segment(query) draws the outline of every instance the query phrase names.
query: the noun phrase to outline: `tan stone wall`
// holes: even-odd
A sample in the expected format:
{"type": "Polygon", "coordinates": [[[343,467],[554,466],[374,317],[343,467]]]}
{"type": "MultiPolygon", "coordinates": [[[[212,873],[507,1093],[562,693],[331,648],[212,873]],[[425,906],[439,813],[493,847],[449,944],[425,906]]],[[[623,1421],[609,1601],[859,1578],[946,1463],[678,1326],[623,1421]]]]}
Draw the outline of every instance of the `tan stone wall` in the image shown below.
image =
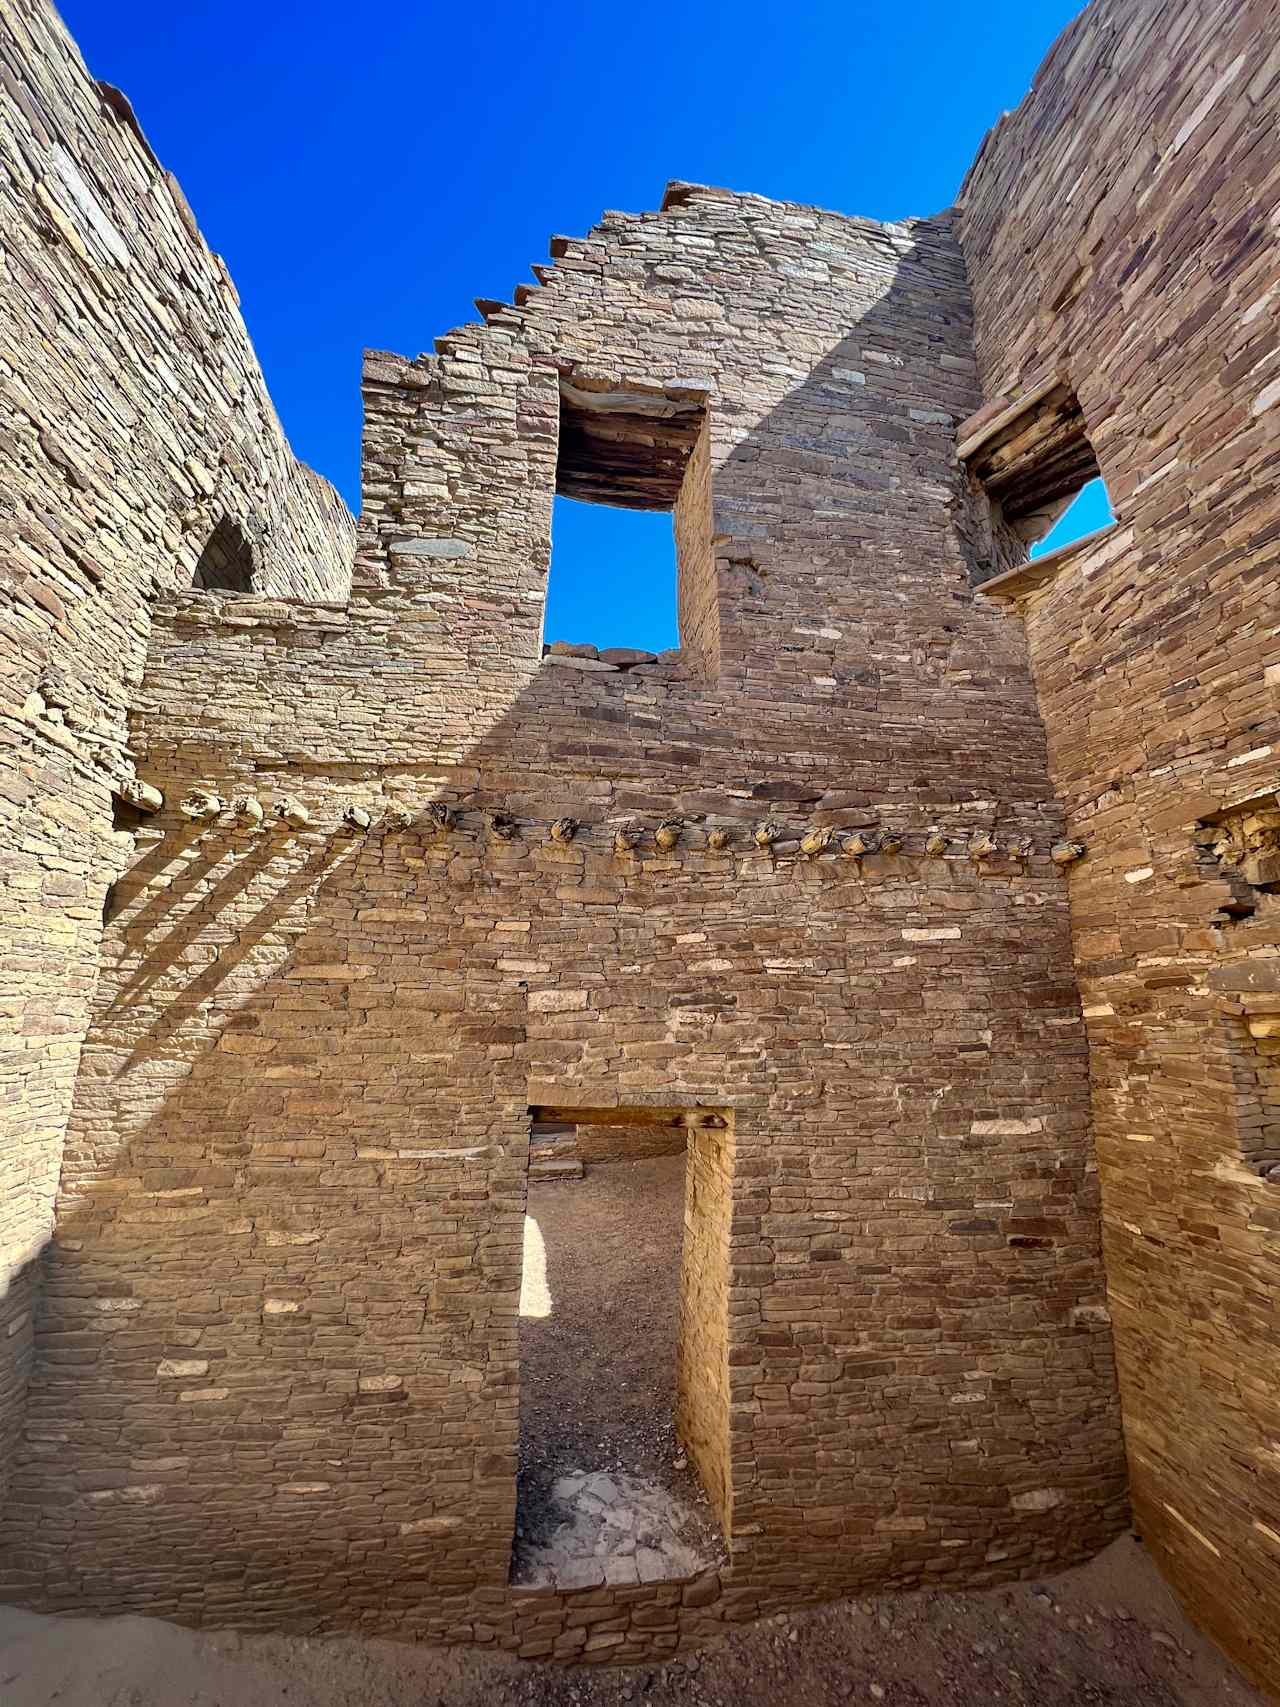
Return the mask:
{"type": "Polygon", "coordinates": [[[0,8],[13,348],[4,524],[15,572],[1,629],[10,709],[3,923],[11,938],[1,1234],[13,1269],[0,1365],[0,1448],[15,1434],[30,1365],[32,1295],[88,1013],[27,1426],[14,1471],[0,1589],[42,1605],[147,1610],[196,1621],[372,1628],[498,1641],[526,1652],[625,1658],[770,1607],[882,1583],[984,1581],[1073,1557],[1111,1534],[1124,1510],[1065,883],[1046,853],[1065,825],[1090,851],[1069,878],[1076,970],[1084,991],[1128,1446],[1141,1528],[1193,1608],[1243,1663],[1277,1686],[1274,1452],[1272,1090],[1277,904],[1216,858],[1208,824],[1276,788],[1276,108],[1275,5],[1135,0],[1097,0],[1054,49],[1026,102],[991,133],[951,220],[875,224],[679,184],[659,215],[610,215],[583,240],[557,240],[545,283],[416,360],[367,359],[363,548],[349,609],[350,517],[283,444],[227,280],[116,94],[97,90],[49,12],[29,1],[0,8]],[[515,1312],[529,1104],[706,1100],[734,1107],[734,1148],[694,1157],[725,1214],[686,1335],[685,1430],[731,1531],[726,1572],[687,1585],[540,1598],[507,1589],[515,1447],[515,1312]],[[621,670],[539,649],[562,382],[703,396],[707,423],[678,500],[684,654],[621,670]],[[1074,384],[1119,517],[1118,530],[1021,595],[1049,757],[1018,623],[970,590],[982,556],[1007,566],[952,456],[956,422],[1057,364],[1074,384]],[[176,805],[189,786],[307,803],[303,829],[183,820],[176,805]],[[180,594],[224,517],[258,553],[254,595],[180,594]],[[110,830],[126,735],[168,804],[135,845],[110,830]],[[904,833],[899,853],[803,857],[798,838],[813,827],[904,833]],[[612,852],[616,826],[685,821],[678,848],[612,852]],[[386,822],[441,795],[461,814],[443,835],[386,822]],[[113,899],[95,995],[103,890],[127,866],[113,899]],[[977,863],[965,844],[993,828],[1002,852],[977,863]],[[373,833],[341,825],[346,804],[372,813],[373,833]],[[769,852],[749,839],[766,814],[780,826],[769,852]],[[584,826],[566,845],[547,833],[566,814],[584,826]]]}
{"type": "Polygon", "coordinates": [[[678,1435],[689,1451],[725,1535],[733,1534],[733,1466],[731,1460],[730,1291],[734,1267],[735,1138],[731,1124],[721,1128],[693,1127],[688,1134],[683,1258],[684,1285],[681,1292],[675,1417],[678,1435]]]}
{"type": "Polygon", "coordinates": [[[1273,4],[1147,4],[1098,0],[1058,42],[1025,102],[990,135],[963,192],[961,230],[975,298],[980,366],[987,398],[1014,395],[1030,374],[1056,363],[1075,384],[1118,518],[1114,534],[1068,559],[1049,584],[1020,598],[1048,733],[1054,787],[1088,856],[1070,876],[1076,958],[1091,1046],[1095,1132],[1102,1175],[1106,1252],[1136,1514],[1143,1536],[1199,1619],[1258,1677],[1280,1689],[1275,1607],[1280,1590],[1276,1417],[1280,1372],[1274,1324],[1280,1195],[1248,1160],[1260,1123],[1257,1078],[1242,1074],[1248,1022],[1280,1008],[1275,972],[1280,928],[1276,898],[1254,890],[1252,914],[1232,917],[1247,884],[1207,849],[1200,821],[1280,786],[1275,677],[1280,613],[1276,464],[1280,441],[1276,209],[1280,196],[1280,15],[1273,4]]]}
{"type": "Polygon", "coordinates": [[[177,185],[155,160],[121,95],[96,86],[53,13],[41,0],[12,0],[0,7],[0,134],[6,165],[0,199],[3,236],[5,476],[0,521],[8,573],[0,624],[7,771],[0,841],[0,926],[6,937],[0,1077],[0,1474],[9,1459],[30,1360],[33,1264],[49,1235],[65,1125],[96,972],[103,892],[125,854],[112,836],[111,782],[127,771],[126,712],[144,662],[151,599],[191,582],[204,547],[225,517],[254,545],[263,589],[308,598],[345,597],[355,528],[334,490],[292,458],[278,426],[222,261],[207,250],[177,185]]]}
{"type": "MultiPolygon", "coordinates": [[[[132,730],[142,763],[170,801],[117,893],[69,1147],[25,1452],[16,1476],[2,1586],[11,1595],[217,1621],[324,1624],[515,1641],[524,1602],[506,1590],[513,1498],[520,1234],[529,1105],[729,1105],[735,1112],[727,1289],[707,1289],[705,1356],[726,1369],[731,1565],[708,1589],[719,1618],[884,1583],[988,1581],[1078,1556],[1115,1533],[1125,1507],[1087,1128],[1087,1079],[1063,881],[1047,854],[1060,831],[1021,633],[969,587],[971,506],[951,449],[954,422],[977,405],[964,268],[947,219],[892,227],[682,186],[659,215],[615,216],[560,251],[545,286],[417,361],[368,360],[365,533],[349,610],[249,597],[174,596],[158,615],[132,730]],[[538,651],[561,376],[589,371],[613,382],[704,393],[718,584],[719,674],[678,654],[628,669],[538,651]],[[181,820],[174,807],[191,785],[308,805],[304,829],[181,820]],[[803,833],[899,831],[902,847],[855,859],[836,840],[807,858],[803,833]],[[614,829],[635,819],[646,831],[632,852],[614,852],[614,829]],[[420,820],[434,797],[457,815],[439,834],[420,820]],[[686,826],[667,852],[651,836],[665,818],[686,826]],[[974,859],[971,838],[993,828],[999,854],[974,859]],[[372,813],[369,833],[341,825],[350,804],[372,813]]],[[[657,1651],[674,1620],[643,1595],[657,1651]]]]}
{"type": "Polygon", "coordinates": [[[692,453],[675,509],[673,521],[678,561],[678,605],[681,645],[691,664],[713,679],[719,673],[721,660],[719,621],[721,599],[718,567],[713,540],[711,433],[705,426],[692,453]]]}

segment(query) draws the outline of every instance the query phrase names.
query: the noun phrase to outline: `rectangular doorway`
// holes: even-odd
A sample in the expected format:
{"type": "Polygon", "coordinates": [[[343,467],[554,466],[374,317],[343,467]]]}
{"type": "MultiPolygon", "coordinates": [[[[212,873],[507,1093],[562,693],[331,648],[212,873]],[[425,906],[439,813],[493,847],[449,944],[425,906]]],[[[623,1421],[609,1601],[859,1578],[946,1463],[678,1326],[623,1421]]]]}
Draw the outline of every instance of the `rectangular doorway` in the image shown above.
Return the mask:
{"type": "Polygon", "coordinates": [[[729,1520],[728,1405],[728,1296],[733,1140],[733,1112],[723,1107],[607,1108],[565,1105],[531,1107],[531,1153],[520,1308],[520,1447],[513,1583],[566,1589],[680,1579],[719,1561],[729,1520]]]}

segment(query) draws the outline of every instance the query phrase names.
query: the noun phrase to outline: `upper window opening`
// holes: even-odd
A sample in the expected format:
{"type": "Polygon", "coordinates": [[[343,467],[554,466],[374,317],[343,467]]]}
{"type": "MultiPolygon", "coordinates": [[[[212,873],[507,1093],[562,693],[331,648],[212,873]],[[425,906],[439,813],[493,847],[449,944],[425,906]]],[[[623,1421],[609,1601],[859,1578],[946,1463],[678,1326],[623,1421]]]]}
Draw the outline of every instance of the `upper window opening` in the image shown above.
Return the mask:
{"type": "Polygon", "coordinates": [[[676,549],[671,514],[620,509],[558,497],[553,508],[552,547],[544,629],[544,640],[589,641],[599,647],[630,647],[655,653],[678,646],[676,549]]]}
{"type": "Polygon", "coordinates": [[[195,590],[214,590],[247,593],[253,590],[255,567],[253,547],[239,523],[225,516],[216,526],[204,548],[194,574],[192,585],[195,590]]]}
{"type": "Polygon", "coordinates": [[[705,412],[702,403],[692,396],[616,388],[588,389],[583,381],[560,380],[561,413],[556,489],[561,496],[631,509],[671,511],[677,503],[689,460],[700,433],[705,412]]]}
{"type": "Polygon", "coordinates": [[[1113,522],[1114,516],[1104,481],[1100,476],[1084,485],[1045,536],[1031,547],[1030,556],[1035,558],[1069,545],[1113,522]]]}
{"type": "Polygon", "coordinates": [[[998,412],[983,429],[960,443],[959,452],[1012,531],[1028,545],[1045,537],[1085,485],[1101,476],[1077,397],[1068,383],[1057,379],[998,412]]]}
{"type": "Polygon", "coordinates": [[[576,374],[560,381],[560,423],[552,551],[543,639],[655,653],[677,646],[713,674],[719,651],[719,620],[711,537],[710,479],[705,400],[685,387],[647,389],[576,374]]]}
{"type": "Polygon", "coordinates": [[[1025,551],[1035,558],[1062,548],[1110,524],[1114,518],[1080,404],[1070,384],[1057,373],[1049,373],[1017,397],[987,406],[961,428],[956,451],[990,502],[997,526],[994,532],[994,562],[987,567],[987,576],[1025,562],[1025,551]]]}

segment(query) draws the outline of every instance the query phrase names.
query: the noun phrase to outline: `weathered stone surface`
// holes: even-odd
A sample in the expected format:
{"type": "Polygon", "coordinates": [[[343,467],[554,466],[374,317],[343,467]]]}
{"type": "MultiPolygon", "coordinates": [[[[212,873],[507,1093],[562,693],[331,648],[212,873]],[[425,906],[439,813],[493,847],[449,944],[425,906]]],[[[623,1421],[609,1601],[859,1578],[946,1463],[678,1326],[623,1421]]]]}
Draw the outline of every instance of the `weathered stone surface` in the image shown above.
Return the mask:
{"type": "MultiPolygon", "coordinates": [[[[490,325],[459,328],[419,360],[369,356],[360,548],[349,607],[188,591],[158,601],[129,741],[168,802],[199,790],[292,803],[299,823],[248,832],[226,814],[187,827],[167,806],[150,821],[166,840],[119,880],[67,1149],[59,1233],[46,1272],[47,1345],[78,1330],[85,1294],[137,1288],[143,1308],[96,1335],[93,1367],[69,1383],[52,1354],[29,1391],[30,1425],[66,1442],[18,1467],[7,1587],[37,1600],[90,1568],[99,1605],[197,1606],[215,1591],[198,1560],[255,1551],[233,1615],[259,1624],[377,1604],[386,1627],[456,1635],[486,1621],[517,1640],[518,1602],[500,1591],[512,1538],[522,1214],[531,1104],[714,1106],[723,1123],[691,1129],[678,1428],[717,1514],[741,1549],[718,1591],[739,1612],[891,1580],[983,1578],[999,1543],[1018,1572],[1097,1546],[1123,1519],[1123,1477],[1107,1328],[1069,1315],[1103,1294],[1080,1023],[1070,984],[1066,888],[1047,851],[1062,834],[1020,634],[967,583],[972,504],[946,423],[977,408],[964,264],[949,218],[884,227],[747,196],[692,191],[666,213],[606,217],[545,288],[490,325]],[[677,450],[681,652],[615,664],[588,646],[539,646],[564,373],[625,427],[635,396],[697,431],[677,450]],[[115,1461],[160,1406],[201,1498],[176,1490],[149,1508],[145,1550],[116,1507],[87,1508],[64,1489],[115,1461]],[[927,858],[924,839],[940,828],[961,852],[994,822],[1025,863],[927,858]],[[710,312],[691,314],[692,280],[652,278],[643,319],[633,312],[636,264],[686,267],[710,312]],[[883,827],[848,859],[817,806],[883,827]],[[209,1360],[209,1373],[170,1393],[153,1375],[159,1357],[209,1360]],[[1064,1503],[1037,1516],[1011,1498],[1043,1486],[1049,1445],[1064,1503]],[[466,559],[403,551],[405,540],[465,541],[466,559]],[[324,1609],[305,1569],[323,1535],[324,1609]],[[353,838],[352,805],[385,830],[353,838]],[[499,813],[522,827],[510,841],[490,833],[499,813]],[[712,851],[707,825],[739,832],[712,851]]],[[[601,1610],[662,1593],[651,1547],[611,1550],[601,1610]]],[[[617,478],[658,492],[675,464],[649,469],[636,431],[617,478]]],[[[570,450],[594,483],[611,470],[597,440],[570,450]]]]}
{"type": "MultiPolygon", "coordinates": [[[[39,0],[0,16],[0,133],[6,165],[0,192],[5,237],[3,407],[5,601],[0,618],[6,716],[3,823],[0,827],[0,924],[5,946],[0,1057],[0,1484],[12,1456],[31,1365],[35,1264],[49,1237],[64,1132],[97,969],[103,902],[126,854],[112,835],[112,790],[144,813],[158,809],[153,782],[123,784],[128,706],[143,672],[152,598],[194,585],[242,587],[302,600],[346,600],[354,548],[354,522],[331,486],[293,459],[281,432],[224,266],[201,239],[176,183],[158,165],[122,96],[94,83],[51,8],[39,0]]],[[[238,594],[204,594],[230,614],[238,594]]]]}
{"type": "MultiPolygon", "coordinates": [[[[386,1543],[377,1591],[388,1621],[446,1633],[474,1620],[511,1547],[522,1184],[531,1104],[726,1106],[725,1124],[689,1133],[690,1168],[700,1209],[686,1238],[678,1428],[718,1515],[749,1543],[728,1585],[760,1603],[839,1592],[925,1570],[971,1579],[1002,1540],[1017,1571],[1072,1557],[1112,1534],[1124,1511],[1107,1327],[1068,1314],[1102,1295],[1079,1020],[1070,984],[1066,889],[1047,852],[1061,833],[1019,634],[964,579],[968,497],[943,423],[911,418],[922,395],[959,420],[976,405],[960,254],[948,220],[889,227],[713,193],[664,214],[607,220],[588,242],[598,261],[497,324],[450,333],[428,359],[369,358],[362,540],[351,606],[317,649],[307,603],[248,610],[192,593],[159,604],[131,741],[167,798],[248,790],[306,809],[299,832],[230,843],[221,817],[120,881],[68,1154],[61,1241],[48,1268],[47,1321],[74,1332],[80,1271],[148,1287],[135,1332],[166,1355],[216,1356],[220,1399],[192,1402],[183,1444],[222,1491],[199,1504],[199,1546],[217,1553],[270,1510],[257,1558],[284,1581],[323,1500],[335,1594],[363,1595],[370,1533],[386,1543]],[[589,369],[600,396],[637,369],[686,376],[710,396],[675,504],[684,651],[621,669],[585,645],[538,645],[563,360],[589,369]],[[662,286],[641,330],[629,308],[636,242],[653,262],[717,251],[718,325],[752,299],[753,326],[717,340],[714,372],[701,328],[662,286]],[[326,1437],[286,1449],[283,1416],[334,1418],[360,1417],[336,1467],[326,1437]],[[963,855],[998,804],[1002,845],[1029,842],[1030,857],[980,873],[963,855]],[[1046,1481],[1038,1456],[1051,1438],[1065,1501],[1036,1518],[1010,1502],[1046,1481]],[[880,829],[849,859],[817,805],[880,829]],[[407,535],[473,543],[465,564],[397,550],[407,535]],[[465,1522],[405,1555],[423,1507],[465,1522]],[[184,952],[174,959],[151,932],[181,895],[184,952]],[[813,454],[852,435],[877,444],[876,463],[813,454]],[[400,806],[397,831],[352,839],[352,804],[381,824],[400,806]],[[174,1174],[195,1197],[153,1206],[147,1181],[174,1174]],[[956,1493],[951,1444],[986,1440],[956,1493]],[[864,384],[839,381],[846,349],[867,363],[864,384]],[[929,860],[924,841],[941,828],[959,856],[929,860]],[[281,1481],[330,1485],[282,1502],[281,1481]],[[522,826],[509,842],[490,833],[498,813],[522,826]],[[740,832],[712,851],[705,822],[740,832]]],[[[46,1514],[21,1553],[38,1588],[90,1554],[106,1591],[129,1604],[137,1552],[103,1514],[53,1502],[60,1467],[25,1468],[21,1509],[46,1514]]],[[[103,1439],[158,1403],[154,1381],[135,1393],[123,1329],[98,1356],[94,1431],[60,1460],[90,1468],[103,1439]]],[[[655,1560],[619,1549],[607,1594],[657,1592],[655,1560]]],[[[37,1378],[29,1408],[38,1428],[66,1424],[69,1388],[37,1378]]],[[[187,1595],[181,1502],[153,1540],[187,1595]]]]}
{"type": "Polygon", "coordinates": [[[283,444],[224,275],[137,134],[99,94],[42,3],[3,20],[14,244],[4,288],[17,309],[9,520],[19,571],[10,637],[20,757],[3,782],[18,826],[4,847],[12,957],[1,1224],[13,1269],[0,1365],[0,1442],[11,1465],[0,1592],[37,1604],[476,1639],[588,1661],[663,1650],[732,1618],[881,1584],[985,1582],[1078,1558],[1127,1517],[1077,976],[1086,999],[1113,1300],[1143,1532],[1223,1639],[1280,1678],[1271,1620],[1280,1562],[1258,1466],[1269,1463],[1278,1056],[1261,988],[1208,975],[1275,956],[1277,903],[1257,800],[1275,787],[1274,269],[1277,172],[1270,6],[1143,3],[1101,0],[1066,35],[1025,104],[990,135],[954,214],[887,225],[692,185],[673,186],[660,213],[607,215],[499,312],[441,337],[432,356],[367,355],[360,531],[283,444]],[[599,1541],[535,1593],[504,1587],[514,1515],[521,1238],[532,1106],[601,1108],[723,1108],[723,1125],[691,1130],[678,1427],[729,1541],[724,1571],[672,1588],[667,1543],[637,1540],[597,1487],[599,1541]],[[682,647],[673,653],[539,643],[556,486],[673,507],[682,647]],[[1034,521],[1053,500],[1011,474],[991,436],[1022,391],[1067,383],[1117,507],[1118,528],[1014,585],[1021,550],[977,483],[993,483],[1034,521]],[[113,836],[111,798],[127,748],[163,802],[113,836]],[[165,358],[183,384],[155,386],[151,305],[188,304],[165,358]],[[80,344],[59,304],[89,293],[110,332],[80,344]],[[251,813],[181,812],[192,799],[272,801],[270,826],[251,813]],[[979,418],[981,467],[956,460],[956,424],[979,418]],[[108,401],[83,432],[86,373],[108,401]],[[973,590],[997,568],[1003,606],[973,590]]]}
{"type": "Polygon", "coordinates": [[[475,546],[466,540],[447,538],[408,538],[389,541],[389,548],[394,556],[465,560],[474,556],[475,546]]]}
{"type": "Polygon", "coordinates": [[[569,1590],[601,1583],[612,1585],[688,1581],[716,1563],[719,1552],[701,1517],[667,1490],[635,1476],[585,1472],[563,1476],[551,1488],[552,1513],[555,1527],[543,1542],[517,1544],[513,1573],[514,1585],[569,1590]]]}
{"type": "Polygon", "coordinates": [[[636,665],[656,662],[656,655],[650,652],[626,647],[601,648],[599,655],[602,661],[624,668],[636,665]]]}
{"type": "Polygon", "coordinates": [[[1280,910],[1268,817],[1280,776],[1274,697],[1280,594],[1275,467],[1280,448],[1274,207],[1280,198],[1279,64],[1257,44],[1275,41],[1279,17],[1271,4],[1107,4],[1089,9],[1063,34],[1022,105],[990,135],[961,193],[960,231],[973,288],[983,398],[1016,398],[1036,372],[1058,372],[1075,388],[1118,523],[1064,558],[1043,583],[1013,600],[1024,619],[1069,844],[1089,849],[1070,869],[1076,964],[1088,1027],[1111,1305],[1125,1404],[1134,1505],[1141,1534],[1195,1616],[1273,1691],[1280,1690],[1280,1528],[1275,1517],[1273,1392],[1277,1392],[1275,1162],[1280,1162],[1280,1061],[1248,1017],[1206,999],[1207,989],[1245,989],[1280,953],[1280,910]]]}
{"type": "Polygon", "coordinates": [[[597,656],[550,653],[545,661],[548,666],[566,667],[586,672],[603,672],[608,673],[616,671],[616,666],[597,656]]]}

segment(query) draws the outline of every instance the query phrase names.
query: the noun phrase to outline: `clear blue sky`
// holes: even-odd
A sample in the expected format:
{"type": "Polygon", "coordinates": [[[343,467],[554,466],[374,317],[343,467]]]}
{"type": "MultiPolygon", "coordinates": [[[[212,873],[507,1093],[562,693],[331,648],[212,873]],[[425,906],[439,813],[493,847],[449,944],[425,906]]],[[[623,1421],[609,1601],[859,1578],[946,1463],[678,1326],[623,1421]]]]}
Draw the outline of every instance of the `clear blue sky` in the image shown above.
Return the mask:
{"type": "MultiPolygon", "coordinates": [[[[296,451],[358,504],[360,351],[367,346],[413,355],[474,314],[474,296],[508,299],[555,233],[583,234],[606,208],[653,209],[670,178],[704,182],[886,220],[935,213],[950,203],[987,127],[1021,99],[1053,39],[1080,7],[1072,0],[915,1],[815,0],[793,7],[715,0],[551,0],[474,4],[254,0],[64,0],[63,14],[93,73],[126,91],[158,156],[179,179],[211,246],[226,258],[284,426],[296,451]]],[[[559,502],[548,636],[656,646],[674,643],[671,605],[654,596],[646,565],[671,562],[667,518],[628,517],[559,502]]]]}

